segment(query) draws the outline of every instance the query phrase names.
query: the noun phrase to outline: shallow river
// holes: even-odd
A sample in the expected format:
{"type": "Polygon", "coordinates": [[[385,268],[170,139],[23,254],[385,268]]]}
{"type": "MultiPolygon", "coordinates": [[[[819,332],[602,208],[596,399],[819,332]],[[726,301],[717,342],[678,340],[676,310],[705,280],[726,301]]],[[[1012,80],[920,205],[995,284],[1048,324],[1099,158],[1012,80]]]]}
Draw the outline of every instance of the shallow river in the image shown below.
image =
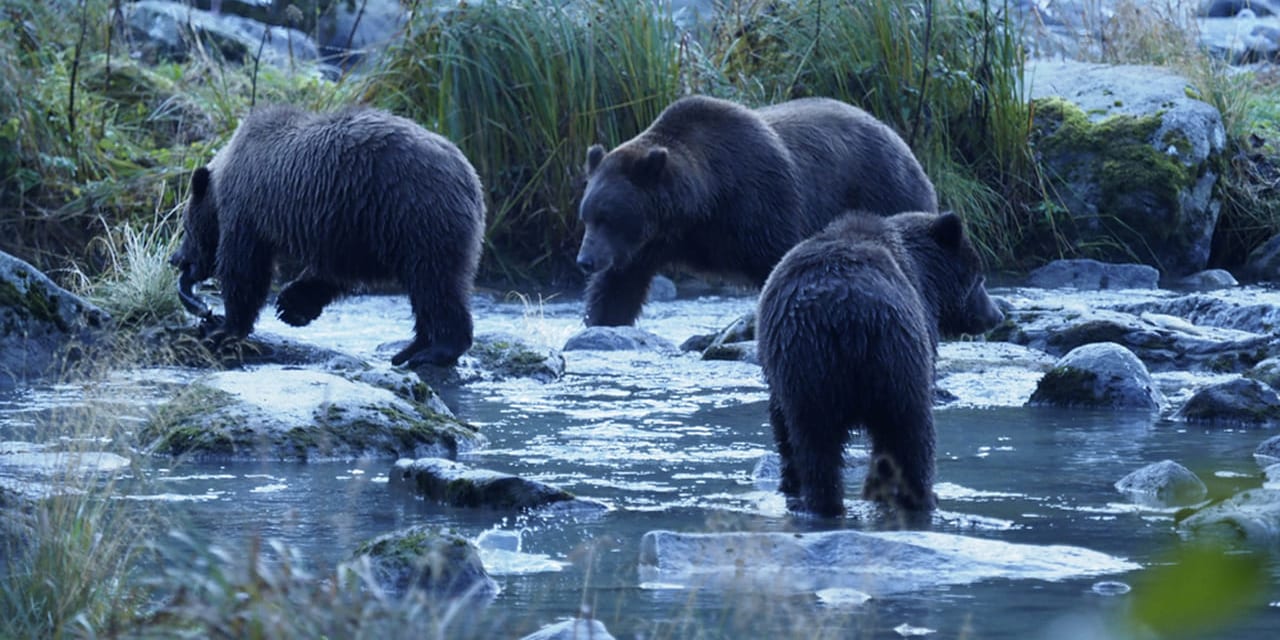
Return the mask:
{"type": "MultiPolygon", "coordinates": [[[[692,354],[568,352],[565,378],[546,384],[525,380],[473,384],[447,397],[458,416],[480,427],[490,444],[460,458],[471,465],[533,477],[612,506],[608,514],[578,521],[445,508],[390,492],[385,485],[389,463],[185,465],[155,470],[147,495],[169,501],[209,538],[233,549],[257,535],[295,545],[316,568],[330,567],[369,537],[421,522],[448,525],[483,544],[486,565],[503,589],[481,616],[514,638],[586,608],[620,638],[897,637],[918,632],[941,638],[1100,638],[1128,606],[1122,583],[1133,584],[1135,573],[1053,581],[998,578],[877,597],[863,604],[840,603],[780,584],[771,590],[685,589],[646,582],[636,568],[640,538],[647,531],[809,531],[821,525],[789,516],[770,482],[753,480],[753,466],[772,448],[765,407],[766,391],[758,367],[744,363],[702,361],[692,354]],[[494,531],[518,534],[519,554],[488,548],[494,531]]],[[[1172,510],[1137,509],[1113,488],[1115,480],[1148,463],[1171,458],[1194,470],[1213,487],[1258,484],[1252,451],[1270,432],[1208,430],[1134,414],[1023,408],[1039,374],[1033,368],[955,365],[978,354],[989,356],[1008,345],[950,344],[942,350],[941,384],[961,399],[937,410],[940,509],[931,526],[936,531],[1038,545],[1075,545],[1148,565],[1177,543],[1172,510]]],[[[378,344],[410,336],[411,318],[403,297],[357,297],[333,305],[310,327],[296,330],[264,317],[259,329],[383,362],[378,344]]],[[[477,301],[477,331],[507,331],[557,347],[581,326],[579,301],[477,301]]],[[[754,297],[728,296],[650,304],[640,325],[678,344],[692,334],[715,331],[752,307],[754,297]]],[[[33,408],[72,404],[81,391],[71,387],[29,390],[0,402],[0,441],[33,438],[33,408]]],[[[152,388],[156,379],[182,383],[192,372],[151,370],[121,377],[114,392],[137,397],[120,414],[140,417],[149,403],[169,392],[152,388]]],[[[1220,637],[1269,639],[1280,626],[1280,580],[1272,579],[1271,606],[1220,637]]],[[[861,478],[849,477],[850,518],[835,526],[872,529],[890,527],[854,501],[861,478]]]]}

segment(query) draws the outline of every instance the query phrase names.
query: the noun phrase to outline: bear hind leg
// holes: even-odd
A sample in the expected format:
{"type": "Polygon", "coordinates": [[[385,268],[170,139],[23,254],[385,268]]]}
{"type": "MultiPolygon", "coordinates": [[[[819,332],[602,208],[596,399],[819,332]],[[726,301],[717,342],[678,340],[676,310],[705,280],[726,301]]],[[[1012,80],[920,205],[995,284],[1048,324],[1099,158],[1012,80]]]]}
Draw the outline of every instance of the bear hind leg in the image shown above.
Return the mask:
{"type": "Polygon", "coordinates": [[[802,416],[787,415],[788,435],[792,453],[792,471],[798,482],[799,504],[802,510],[821,517],[835,518],[844,515],[844,492],[842,474],[844,459],[844,447],[848,438],[848,427],[841,421],[833,419],[830,414],[802,416]]]}
{"type": "Polygon", "coordinates": [[[780,476],[778,491],[787,496],[790,508],[799,494],[799,481],[796,474],[796,469],[793,459],[793,452],[789,438],[785,414],[775,393],[771,395],[769,401],[769,414],[775,442],[780,458],[780,476]]]}
{"type": "Polygon", "coordinates": [[[864,499],[895,505],[906,510],[925,511],[936,508],[936,496],[933,491],[935,437],[931,403],[918,401],[907,404],[899,410],[889,410],[868,420],[867,428],[872,441],[872,457],[863,491],[864,499]]]}
{"type": "Polygon", "coordinates": [[[343,287],[325,280],[304,275],[286,285],[276,297],[276,316],[288,325],[298,327],[307,325],[321,315],[323,308],[343,293],[343,287]]]}
{"type": "Polygon", "coordinates": [[[450,366],[472,346],[474,327],[469,305],[469,286],[459,283],[454,287],[442,290],[438,283],[440,278],[422,276],[406,283],[415,317],[415,338],[410,344],[395,355],[391,361],[394,366],[429,364],[437,366],[450,366]]]}

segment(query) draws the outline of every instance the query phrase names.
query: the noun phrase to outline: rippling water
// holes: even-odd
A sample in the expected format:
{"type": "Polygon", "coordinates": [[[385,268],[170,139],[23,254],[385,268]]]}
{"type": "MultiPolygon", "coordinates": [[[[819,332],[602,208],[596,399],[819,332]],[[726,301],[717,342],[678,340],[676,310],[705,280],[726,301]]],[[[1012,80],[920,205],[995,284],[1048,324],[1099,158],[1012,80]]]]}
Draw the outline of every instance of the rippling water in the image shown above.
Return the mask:
{"type": "MultiPolygon", "coordinates": [[[[474,383],[451,396],[456,414],[481,428],[490,446],[462,457],[468,464],[540,479],[613,506],[606,515],[580,521],[446,508],[390,493],[385,485],[390,463],[185,465],[152,470],[152,481],[133,498],[167,501],[207,538],[234,548],[259,535],[297,546],[318,568],[334,565],[364,539],[415,523],[447,524],[481,543],[486,564],[504,590],[484,613],[516,637],[587,607],[618,637],[805,637],[804,629],[845,629],[839,637],[899,637],[914,630],[936,630],[935,638],[1088,638],[1125,608],[1128,575],[1057,581],[996,579],[865,599],[845,590],[693,591],[644,585],[636,572],[640,538],[646,531],[808,531],[817,525],[790,517],[770,483],[753,480],[753,467],[772,447],[765,406],[766,388],[756,365],[702,361],[690,354],[568,352],[565,379],[546,384],[526,380],[474,383]]],[[[1113,489],[1115,480],[1148,463],[1172,457],[1212,484],[1248,483],[1259,474],[1251,453],[1268,432],[1201,429],[1127,413],[1031,409],[1020,406],[1051,359],[1004,344],[944,344],[939,383],[961,399],[937,411],[940,510],[932,530],[1035,545],[1076,545],[1148,565],[1176,542],[1172,512],[1136,508],[1113,489]]],[[[413,318],[401,297],[356,297],[333,305],[310,328],[294,329],[264,318],[259,329],[383,362],[379,344],[410,337],[413,318]]],[[[478,300],[477,331],[509,331],[556,347],[581,327],[579,301],[478,300]]],[[[754,306],[754,297],[724,296],[650,304],[640,325],[678,344],[692,334],[715,331],[754,306]]],[[[180,369],[121,373],[99,394],[112,398],[124,419],[142,420],[149,406],[195,375],[180,369]]],[[[69,387],[29,390],[0,404],[0,440],[31,440],[39,413],[74,407],[85,390],[69,387]]],[[[1224,637],[1268,639],[1280,624],[1280,610],[1275,605],[1224,637]]],[[[883,528],[886,524],[852,502],[846,528],[883,528]]],[[[861,478],[849,478],[849,496],[856,496],[861,478]]]]}

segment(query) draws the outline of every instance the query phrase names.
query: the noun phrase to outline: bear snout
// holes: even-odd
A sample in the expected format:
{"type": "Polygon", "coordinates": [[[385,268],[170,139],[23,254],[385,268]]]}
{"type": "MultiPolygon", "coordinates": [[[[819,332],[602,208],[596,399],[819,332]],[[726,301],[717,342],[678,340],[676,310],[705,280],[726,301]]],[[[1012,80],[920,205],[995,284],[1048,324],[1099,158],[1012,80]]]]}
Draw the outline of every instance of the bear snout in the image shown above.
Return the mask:
{"type": "Polygon", "coordinates": [[[169,265],[176,268],[183,269],[185,260],[182,251],[179,250],[173,253],[168,260],[169,265]]]}
{"type": "Polygon", "coordinates": [[[979,286],[971,292],[968,306],[968,314],[972,321],[972,325],[967,333],[974,335],[985,333],[999,325],[1004,321],[1004,314],[994,300],[986,291],[984,287],[979,286]]]}

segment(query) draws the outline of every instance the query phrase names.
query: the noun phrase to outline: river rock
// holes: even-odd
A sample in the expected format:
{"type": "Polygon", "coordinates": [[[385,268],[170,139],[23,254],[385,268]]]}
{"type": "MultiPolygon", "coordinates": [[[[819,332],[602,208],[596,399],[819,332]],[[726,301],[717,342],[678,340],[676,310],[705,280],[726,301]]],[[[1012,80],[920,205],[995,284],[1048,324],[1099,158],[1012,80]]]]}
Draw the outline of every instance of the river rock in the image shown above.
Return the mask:
{"type": "Polygon", "coordinates": [[[483,565],[475,545],[465,538],[451,531],[427,526],[417,526],[383,535],[361,544],[355,551],[352,558],[339,567],[339,575],[346,579],[359,575],[369,576],[388,593],[399,597],[416,590],[437,598],[489,600],[499,591],[497,582],[490,577],[483,565]]]}
{"type": "Polygon", "coordinates": [[[605,351],[647,351],[668,354],[677,353],[678,349],[668,340],[650,332],[633,326],[624,326],[614,327],[594,326],[585,328],[569,337],[563,348],[565,352],[586,350],[605,351]]]}
{"type": "Polygon", "coordinates": [[[1257,334],[1271,334],[1280,330],[1280,307],[1270,304],[1244,304],[1201,294],[1193,294],[1172,298],[1168,298],[1114,306],[1114,310],[1140,315],[1151,314],[1174,316],[1200,327],[1207,326],[1231,329],[1257,334]]]}
{"type": "Polygon", "coordinates": [[[668,302],[677,299],[678,293],[675,283],[668,277],[661,275],[655,275],[650,284],[647,294],[646,302],[668,302]]]}
{"type": "Polygon", "coordinates": [[[1105,263],[1090,259],[1063,259],[1051,262],[1034,270],[1029,274],[1027,284],[1034,287],[1050,289],[1067,288],[1086,290],[1129,289],[1157,289],[1160,273],[1152,267],[1141,264],[1125,264],[1105,263]]]}
{"type": "Polygon", "coordinates": [[[1254,456],[1259,465],[1265,468],[1275,464],[1280,463],[1280,436],[1274,436],[1265,440],[1257,446],[1254,452],[1254,456]]]}
{"type": "Polygon", "coordinates": [[[595,619],[574,618],[550,625],[524,637],[520,640],[615,640],[603,623],[595,619]]]}
{"type": "Polygon", "coordinates": [[[1219,110],[1188,95],[1188,80],[1167,67],[1096,64],[1064,60],[1031,60],[1024,70],[1034,107],[1031,140],[1065,211],[1055,222],[1055,234],[1084,256],[1112,262],[1136,261],[1156,267],[1169,277],[1180,277],[1206,268],[1221,204],[1215,188],[1227,138],[1219,110]]]}
{"type": "Polygon", "coordinates": [[[256,19],[225,13],[215,13],[191,7],[179,2],[160,0],[140,0],[123,4],[125,23],[129,28],[135,56],[150,62],[187,60],[192,54],[193,42],[202,41],[206,49],[219,52],[224,59],[235,63],[252,64],[261,47],[263,63],[286,68],[299,61],[316,61],[319,57],[319,47],[301,30],[281,26],[268,25],[256,19]]]}
{"type": "Polygon", "coordinates": [[[1212,55],[1237,65],[1265,62],[1275,62],[1280,51],[1280,30],[1275,19],[1260,17],[1261,0],[1256,0],[1257,9],[1251,9],[1256,15],[1238,15],[1230,19],[1210,19],[1197,21],[1197,34],[1200,45],[1212,55]]]}
{"type": "Polygon", "coordinates": [[[1224,382],[1213,384],[1196,392],[1176,414],[1175,418],[1191,422],[1208,423],[1214,426],[1242,426],[1266,424],[1280,420],[1280,395],[1270,387],[1258,381],[1247,378],[1237,378],[1224,382]]]}
{"type": "Polygon", "coordinates": [[[1244,275],[1249,279],[1257,281],[1272,282],[1280,279],[1280,235],[1276,235],[1261,245],[1253,249],[1247,257],[1243,270],[1244,275]]]}
{"type": "Polygon", "coordinates": [[[562,489],[514,475],[483,469],[477,469],[446,459],[418,458],[397,460],[389,475],[389,486],[393,489],[406,491],[454,507],[485,508],[520,511],[538,509],[561,503],[572,502],[589,510],[607,510],[603,504],[581,499],[562,489]]]}
{"type": "Polygon", "coordinates": [[[1218,373],[1240,373],[1248,370],[1267,357],[1280,354],[1280,337],[1217,327],[1194,325],[1177,317],[1151,313],[1139,315],[1103,308],[1070,308],[1046,305],[1017,308],[1006,314],[1006,321],[987,335],[987,340],[1006,341],[1060,356],[1079,346],[1101,342],[1114,342],[1133,352],[1152,372],[1177,371],[1210,371],[1218,373]]]}
{"type": "MultiPolygon", "coordinates": [[[[546,382],[557,380],[564,376],[565,362],[563,354],[558,350],[550,347],[537,345],[513,334],[502,332],[488,332],[474,336],[472,347],[452,366],[419,365],[413,370],[421,379],[430,385],[438,387],[455,387],[476,382],[523,378],[546,382]]],[[[388,357],[409,344],[408,340],[379,345],[377,352],[388,357]]]]}
{"type": "Polygon", "coordinates": [[[397,396],[393,391],[354,381],[332,373],[293,369],[264,368],[245,371],[216,372],[197,380],[157,411],[138,436],[145,450],[157,454],[209,460],[264,460],[297,461],[348,459],[397,459],[403,457],[451,457],[484,441],[473,428],[444,413],[433,411],[424,404],[397,396]]]}
{"type": "Polygon", "coordinates": [[[1028,403],[1033,406],[1096,407],[1116,409],[1130,409],[1157,412],[1164,408],[1165,398],[1153,381],[1145,365],[1129,350],[1115,343],[1102,342],[1083,345],[1074,349],[1059,360],[1053,369],[1042,377],[1028,403]]]}
{"type": "Polygon", "coordinates": [[[1121,492],[1140,504],[1161,507],[1190,505],[1204,500],[1207,494],[1207,487],[1197,475],[1182,465],[1172,460],[1165,460],[1145,466],[1133,472],[1116,482],[1115,487],[1121,492]]]}
{"type": "Polygon", "coordinates": [[[1251,369],[1244,373],[1245,377],[1251,378],[1269,386],[1273,389],[1280,390],[1280,357],[1273,356],[1260,362],[1251,369]]]}
{"type": "Polygon", "coordinates": [[[1183,534],[1220,541],[1241,542],[1265,546],[1270,546],[1280,543],[1280,490],[1262,488],[1243,491],[1221,502],[1204,507],[1179,522],[1178,528],[1183,534]]]}
{"type": "Polygon", "coordinates": [[[1194,291],[1206,291],[1226,289],[1238,286],[1239,282],[1231,273],[1223,269],[1207,269],[1176,280],[1173,284],[1176,289],[1194,291]]]}
{"type": "Polygon", "coordinates": [[[914,592],[946,585],[967,584],[986,579],[1024,579],[1053,581],[1126,572],[1140,568],[1136,563],[1079,547],[1020,544],[931,531],[872,531],[842,530],[813,533],[749,532],[713,533],[680,533],[659,530],[646,533],[640,543],[639,573],[643,583],[696,589],[736,589],[796,593],[842,588],[856,589],[874,596],[914,592]]]}
{"type": "Polygon", "coordinates": [[[0,390],[12,389],[17,385],[66,374],[84,359],[85,349],[101,341],[110,321],[108,314],[88,302],[53,283],[48,277],[24,261],[0,251],[0,390]]]}
{"type": "Polygon", "coordinates": [[[342,67],[347,68],[384,48],[399,32],[406,22],[406,8],[400,0],[363,0],[357,3],[345,2],[333,2],[317,19],[315,31],[321,53],[325,58],[342,67]]]}

